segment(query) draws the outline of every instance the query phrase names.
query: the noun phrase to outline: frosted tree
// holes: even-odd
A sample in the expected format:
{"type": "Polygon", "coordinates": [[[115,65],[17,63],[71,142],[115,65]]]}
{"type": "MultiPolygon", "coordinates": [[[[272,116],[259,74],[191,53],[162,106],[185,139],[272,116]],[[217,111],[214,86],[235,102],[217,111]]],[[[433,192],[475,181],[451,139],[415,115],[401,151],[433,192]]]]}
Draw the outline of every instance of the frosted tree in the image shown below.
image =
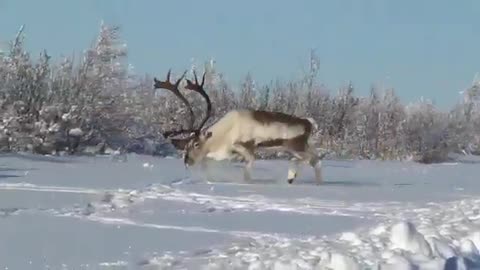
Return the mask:
{"type": "Polygon", "coordinates": [[[256,99],[257,91],[255,82],[252,77],[250,73],[248,73],[243,81],[241,85],[239,96],[239,101],[237,105],[239,108],[248,109],[255,109],[257,105],[256,103],[256,99]]]}
{"type": "Polygon", "coordinates": [[[366,138],[368,147],[372,152],[373,154],[378,155],[379,150],[380,136],[380,121],[382,110],[380,102],[379,95],[374,87],[372,87],[369,98],[367,107],[368,109],[366,113],[366,138]]]}
{"type": "MultiPolygon", "coordinates": [[[[24,49],[25,37],[22,26],[17,35],[0,57],[0,147],[0,151],[30,151],[43,154],[59,153],[65,151],[72,153],[87,153],[89,148],[94,147],[96,153],[101,152],[107,147],[140,153],[156,154],[165,153],[162,131],[184,127],[188,121],[189,113],[183,103],[166,90],[153,90],[153,77],[148,75],[136,75],[128,63],[126,46],[120,37],[120,29],[115,26],[108,26],[102,23],[97,38],[77,62],[74,56],[63,57],[54,63],[45,51],[33,57],[24,49]]],[[[212,59],[205,63],[205,90],[210,95],[213,105],[213,117],[207,122],[207,126],[233,108],[253,108],[311,117],[316,120],[319,128],[313,136],[315,145],[339,156],[367,158],[398,159],[413,155],[417,161],[428,163],[445,161],[448,153],[453,151],[466,154],[480,154],[480,84],[476,80],[463,94],[463,101],[447,112],[440,111],[431,102],[423,100],[404,106],[396,95],[393,89],[378,89],[373,87],[368,97],[356,97],[351,83],[332,96],[318,81],[319,60],[314,50],[310,51],[308,68],[299,79],[283,82],[279,80],[263,85],[258,85],[250,72],[238,86],[230,84],[212,59]]],[[[183,81],[179,88],[192,105],[196,117],[201,119],[205,111],[205,101],[196,93],[185,89],[183,81]]],[[[182,75],[181,71],[172,71],[171,80],[175,80],[182,75]]],[[[197,65],[193,62],[187,77],[191,78],[197,65]]],[[[164,74],[156,76],[162,80],[166,79],[164,74]]],[[[199,76],[204,72],[197,70],[199,76]]]]}
{"type": "Polygon", "coordinates": [[[258,99],[259,109],[262,110],[268,110],[270,105],[271,89],[272,88],[268,85],[264,85],[266,86],[262,87],[258,94],[258,99]]]}
{"type": "Polygon", "coordinates": [[[438,111],[430,101],[421,99],[419,102],[410,105],[406,107],[407,116],[405,126],[406,140],[407,144],[406,147],[410,153],[412,153],[417,160],[424,163],[431,163],[446,160],[448,152],[448,118],[442,113],[438,111]]]}
{"type": "Polygon", "coordinates": [[[338,93],[339,94],[332,99],[332,115],[331,122],[329,127],[328,134],[331,140],[333,148],[340,148],[349,149],[346,145],[352,142],[352,138],[350,136],[355,133],[355,131],[352,124],[354,119],[354,115],[356,107],[359,103],[359,99],[353,96],[354,89],[351,83],[345,88],[341,88],[338,93]]]}
{"type": "Polygon", "coordinates": [[[286,83],[286,97],[287,95],[286,101],[284,104],[284,108],[283,110],[289,114],[295,114],[299,101],[299,90],[298,83],[293,81],[286,83]]]}
{"type": "Polygon", "coordinates": [[[450,114],[451,121],[450,124],[451,129],[454,130],[455,138],[457,142],[459,150],[468,154],[480,154],[480,130],[479,126],[480,122],[480,82],[476,76],[471,86],[461,93],[463,94],[463,100],[453,108],[450,114]]]}
{"type": "Polygon", "coordinates": [[[49,102],[50,88],[49,82],[51,73],[50,64],[50,57],[45,51],[41,53],[37,61],[33,61],[30,55],[24,48],[24,27],[22,26],[14,39],[10,44],[9,52],[1,59],[0,78],[1,84],[0,89],[2,102],[3,126],[4,132],[9,138],[9,150],[33,150],[36,146],[41,145],[48,130],[48,125],[40,119],[42,110],[46,102],[49,102]]]}
{"type": "Polygon", "coordinates": [[[69,111],[70,117],[69,125],[71,129],[80,129],[85,136],[82,140],[87,141],[91,141],[95,144],[104,141],[110,141],[125,129],[125,118],[124,111],[114,103],[120,101],[121,96],[126,89],[128,76],[128,66],[126,62],[127,53],[125,43],[121,41],[118,26],[107,26],[102,21],[98,36],[93,45],[86,51],[82,60],[77,70],[77,74],[74,86],[74,101],[69,111]]]}
{"type": "Polygon", "coordinates": [[[106,91],[113,91],[116,89],[122,89],[128,77],[128,64],[126,63],[127,51],[127,46],[120,38],[120,28],[117,26],[107,26],[102,22],[100,26],[100,31],[95,44],[86,53],[87,58],[86,62],[91,63],[91,69],[92,75],[100,78],[102,83],[101,87],[106,91]]]}
{"type": "Polygon", "coordinates": [[[309,61],[309,70],[305,79],[305,83],[307,87],[308,90],[312,90],[315,86],[316,82],[316,79],[319,73],[320,65],[320,60],[315,51],[314,49],[310,50],[309,61]]]}
{"type": "Polygon", "coordinates": [[[216,94],[216,98],[211,102],[215,102],[216,105],[214,111],[215,112],[214,117],[216,119],[226,114],[230,110],[236,107],[237,100],[236,99],[236,93],[234,93],[231,87],[223,77],[222,75],[217,86],[214,90],[216,94]]]}
{"type": "Polygon", "coordinates": [[[286,109],[285,105],[287,101],[287,97],[285,89],[285,87],[277,80],[275,84],[273,85],[272,96],[272,100],[270,110],[284,112],[288,112],[286,109]]]}
{"type": "Polygon", "coordinates": [[[384,94],[382,102],[384,112],[379,123],[380,127],[382,146],[382,154],[385,159],[390,159],[403,156],[405,154],[402,147],[404,144],[403,138],[405,138],[403,131],[403,125],[405,117],[405,110],[399,99],[396,95],[394,89],[388,89],[384,94]]]}
{"type": "MultiPolygon", "coordinates": [[[[212,101],[213,107],[213,113],[212,117],[207,124],[209,124],[226,113],[235,106],[236,99],[235,95],[225,79],[223,74],[217,71],[216,64],[215,60],[212,59],[205,64],[205,72],[206,76],[205,83],[205,90],[209,94],[212,101]]],[[[203,100],[199,101],[203,104],[203,100]]]]}

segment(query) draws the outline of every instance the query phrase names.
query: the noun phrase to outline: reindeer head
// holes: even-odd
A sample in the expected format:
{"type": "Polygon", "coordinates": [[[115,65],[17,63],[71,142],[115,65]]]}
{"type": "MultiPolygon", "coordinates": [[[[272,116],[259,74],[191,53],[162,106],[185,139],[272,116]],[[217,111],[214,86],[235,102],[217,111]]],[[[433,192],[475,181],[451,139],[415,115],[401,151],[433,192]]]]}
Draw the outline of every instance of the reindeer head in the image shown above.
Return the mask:
{"type": "Polygon", "coordinates": [[[198,163],[203,160],[206,155],[205,146],[208,140],[213,134],[209,131],[204,131],[199,134],[194,134],[190,139],[186,145],[184,150],[184,155],[183,159],[186,166],[192,166],[198,163]]]}
{"type": "Polygon", "coordinates": [[[195,118],[193,110],[189,102],[178,89],[180,82],[185,77],[186,71],[173,85],[170,81],[170,70],[169,70],[166,81],[160,81],[154,78],[154,88],[157,89],[162,88],[170,91],[183,102],[189,111],[190,119],[188,128],[177,130],[164,132],[164,137],[168,139],[174,136],[187,133],[191,133],[189,137],[170,140],[177,149],[184,151],[184,161],[185,165],[192,166],[202,160],[206,153],[204,151],[202,147],[211,136],[211,132],[201,131],[202,128],[211,116],[212,106],[210,99],[208,95],[203,88],[205,80],[205,74],[204,72],[201,83],[199,83],[195,70],[194,73],[194,82],[186,79],[187,84],[184,88],[198,93],[205,99],[207,104],[206,113],[204,118],[197,128],[194,128],[195,118]]]}

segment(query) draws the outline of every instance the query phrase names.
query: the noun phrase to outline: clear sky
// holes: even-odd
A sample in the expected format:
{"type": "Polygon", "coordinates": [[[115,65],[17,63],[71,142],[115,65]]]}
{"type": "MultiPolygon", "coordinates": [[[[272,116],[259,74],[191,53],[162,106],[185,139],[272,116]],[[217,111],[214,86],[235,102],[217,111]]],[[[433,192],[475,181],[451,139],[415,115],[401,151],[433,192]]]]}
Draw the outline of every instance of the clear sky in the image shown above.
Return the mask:
{"type": "Polygon", "coordinates": [[[360,95],[367,94],[372,83],[395,87],[402,100],[406,102],[418,99],[422,96],[435,100],[440,107],[451,106],[459,97],[458,92],[470,85],[476,72],[480,72],[480,1],[470,0],[453,1],[449,0],[405,0],[399,1],[377,0],[364,1],[360,0],[245,0],[237,1],[215,0],[67,0],[0,0],[0,44],[13,38],[20,25],[25,23],[28,47],[35,53],[46,47],[53,57],[80,51],[89,46],[98,32],[100,21],[121,26],[124,39],[129,46],[129,62],[135,66],[137,72],[162,76],[170,66],[178,72],[190,66],[192,56],[200,63],[213,57],[216,61],[218,69],[223,72],[231,83],[236,84],[250,71],[260,84],[277,78],[288,80],[300,75],[301,69],[306,68],[309,50],[314,48],[321,60],[320,79],[329,89],[335,89],[351,80],[360,95]]]}

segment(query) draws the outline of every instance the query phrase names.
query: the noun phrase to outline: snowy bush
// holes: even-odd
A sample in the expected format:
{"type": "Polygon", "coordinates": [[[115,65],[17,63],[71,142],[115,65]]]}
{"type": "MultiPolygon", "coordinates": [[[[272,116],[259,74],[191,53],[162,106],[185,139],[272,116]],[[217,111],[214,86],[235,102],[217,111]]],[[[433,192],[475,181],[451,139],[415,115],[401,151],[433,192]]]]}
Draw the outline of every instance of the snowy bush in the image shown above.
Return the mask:
{"type": "MultiPolygon", "coordinates": [[[[0,57],[0,151],[28,151],[42,154],[81,153],[96,154],[113,151],[142,153],[156,155],[167,155],[177,153],[162,136],[163,131],[180,128],[188,122],[188,111],[172,93],[161,90],[153,91],[153,77],[134,75],[127,61],[127,51],[125,43],[121,41],[119,28],[102,24],[97,39],[76,61],[74,57],[66,57],[54,62],[46,51],[34,58],[25,50],[23,26],[8,48],[0,57]]],[[[265,85],[257,85],[253,74],[248,74],[238,87],[230,85],[212,61],[205,63],[206,81],[205,85],[213,104],[213,115],[206,125],[210,125],[231,109],[248,108],[283,112],[315,119],[319,125],[312,138],[316,146],[337,157],[371,159],[401,159],[412,157],[419,162],[428,163],[445,161],[450,152],[480,154],[480,111],[478,107],[480,84],[476,83],[465,92],[465,100],[447,112],[439,111],[432,103],[422,100],[406,106],[400,102],[393,89],[379,89],[373,86],[368,97],[356,97],[354,85],[350,83],[333,94],[317,81],[319,69],[319,58],[311,51],[309,70],[299,79],[286,82],[278,80],[265,85]]],[[[201,119],[205,112],[205,104],[199,95],[191,91],[183,91],[184,81],[180,89],[192,104],[196,116],[201,119]]],[[[262,152],[258,155],[263,158],[279,158],[262,152]]],[[[191,77],[193,70],[197,68],[193,64],[187,76],[191,77]]],[[[173,72],[172,77],[178,77],[180,73],[173,72]]]]}

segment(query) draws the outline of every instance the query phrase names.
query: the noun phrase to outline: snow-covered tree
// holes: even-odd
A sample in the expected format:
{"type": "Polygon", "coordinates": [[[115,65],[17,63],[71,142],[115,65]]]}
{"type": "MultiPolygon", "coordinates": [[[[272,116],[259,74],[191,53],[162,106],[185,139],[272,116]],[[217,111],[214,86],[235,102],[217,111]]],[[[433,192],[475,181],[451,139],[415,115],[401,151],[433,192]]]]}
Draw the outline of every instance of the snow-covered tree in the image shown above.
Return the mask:
{"type": "MultiPolygon", "coordinates": [[[[2,116],[0,127],[0,151],[30,151],[43,154],[101,152],[108,148],[152,154],[164,154],[166,150],[162,132],[186,126],[189,120],[189,112],[183,103],[167,90],[153,90],[153,76],[134,74],[132,66],[128,62],[127,48],[120,36],[120,28],[102,23],[98,35],[92,45],[77,59],[70,55],[54,61],[46,51],[33,56],[25,50],[25,35],[23,26],[0,56],[0,112],[2,116]]],[[[193,61],[187,76],[191,79],[194,69],[200,77],[205,70],[205,90],[210,96],[213,106],[213,115],[207,123],[207,127],[233,108],[250,108],[281,112],[315,118],[319,127],[312,137],[316,145],[338,156],[362,158],[401,159],[410,156],[423,163],[445,161],[449,152],[480,154],[480,84],[476,80],[464,93],[463,100],[449,111],[441,111],[426,99],[404,106],[393,89],[380,89],[374,86],[366,97],[356,96],[352,82],[332,93],[323,86],[318,78],[320,60],[312,49],[309,56],[308,69],[297,79],[284,82],[278,79],[265,85],[260,85],[254,81],[254,74],[249,73],[239,85],[230,84],[213,59],[205,63],[201,71],[193,61]]],[[[185,89],[185,82],[181,82],[179,89],[191,104],[197,120],[203,118],[206,103],[198,93],[185,89]]],[[[171,80],[178,78],[184,71],[172,71],[171,80]]],[[[164,81],[165,75],[160,73],[157,78],[164,81]]]]}

